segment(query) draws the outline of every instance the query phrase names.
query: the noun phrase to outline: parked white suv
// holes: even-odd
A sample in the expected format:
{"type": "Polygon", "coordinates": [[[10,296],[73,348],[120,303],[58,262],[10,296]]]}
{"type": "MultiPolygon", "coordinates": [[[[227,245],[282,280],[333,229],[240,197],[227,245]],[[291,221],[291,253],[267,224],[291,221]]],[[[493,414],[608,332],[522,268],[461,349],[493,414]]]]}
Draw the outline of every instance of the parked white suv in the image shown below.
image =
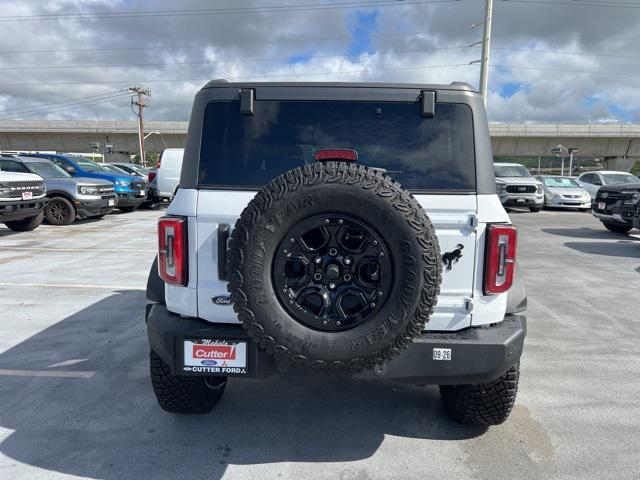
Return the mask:
{"type": "Polygon", "coordinates": [[[159,159],[154,179],[156,187],[156,195],[160,200],[164,199],[171,200],[175,195],[178,188],[184,153],[184,149],[180,148],[167,148],[162,153],[159,159]]]}
{"type": "Polygon", "coordinates": [[[44,216],[43,210],[47,203],[45,182],[40,176],[29,173],[21,173],[0,169],[0,223],[4,223],[10,229],[16,231],[32,231],[42,223],[44,216]]]}
{"type": "Polygon", "coordinates": [[[333,83],[209,83],[197,94],[192,113],[178,194],[158,224],[159,255],[148,280],[146,318],[151,354],[151,379],[160,407],[173,413],[202,413],[211,410],[222,396],[228,377],[261,378],[273,375],[344,375],[358,378],[438,385],[446,409],[456,421],[496,425],[506,419],[514,405],[526,326],[526,295],[516,268],[516,231],[496,194],[490,138],[482,97],[467,84],[437,85],[333,83]]]}

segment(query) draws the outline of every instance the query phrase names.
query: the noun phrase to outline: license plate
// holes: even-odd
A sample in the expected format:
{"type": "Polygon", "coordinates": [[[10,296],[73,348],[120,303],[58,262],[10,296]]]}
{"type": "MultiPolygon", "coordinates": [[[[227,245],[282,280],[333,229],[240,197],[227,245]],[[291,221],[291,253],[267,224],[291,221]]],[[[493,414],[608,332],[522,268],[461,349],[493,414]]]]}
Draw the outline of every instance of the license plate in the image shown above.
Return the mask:
{"type": "Polygon", "coordinates": [[[207,339],[192,339],[183,341],[183,349],[184,353],[183,366],[183,371],[189,373],[202,373],[212,375],[244,375],[248,374],[247,342],[235,340],[207,339]]]}
{"type": "Polygon", "coordinates": [[[22,200],[29,200],[33,198],[33,192],[29,191],[24,191],[26,192],[22,192],[22,200]]]}
{"type": "Polygon", "coordinates": [[[452,358],[452,353],[451,349],[447,348],[434,348],[433,351],[433,360],[442,361],[450,361],[452,358]]]}
{"type": "Polygon", "coordinates": [[[526,199],[522,198],[518,198],[517,197],[516,202],[521,203],[525,203],[526,201],[526,199]]]}
{"type": "Polygon", "coordinates": [[[108,202],[108,206],[115,206],[115,200],[113,199],[109,199],[108,202]]]}
{"type": "Polygon", "coordinates": [[[139,193],[140,196],[144,196],[145,194],[145,190],[140,190],[139,193]]]}
{"type": "Polygon", "coordinates": [[[598,202],[597,209],[602,210],[606,210],[606,203],[604,202],[598,202]]]}

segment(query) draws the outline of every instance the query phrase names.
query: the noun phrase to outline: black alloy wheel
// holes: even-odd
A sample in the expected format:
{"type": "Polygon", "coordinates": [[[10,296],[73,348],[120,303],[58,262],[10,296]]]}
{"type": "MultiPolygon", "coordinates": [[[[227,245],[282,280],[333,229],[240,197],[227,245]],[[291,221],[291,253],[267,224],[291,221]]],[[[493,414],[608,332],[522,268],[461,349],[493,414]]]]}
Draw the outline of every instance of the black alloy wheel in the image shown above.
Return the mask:
{"type": "Polygon", "coordinates": [[[45,208],[45,215],[49,223],[55,225],[68,225],[74,222],[76,217],[76,213],[74,207],[67,199],[60,197],[56,197],[51,199],[45,208]]]}
{"type": "Polygon", "coordinates": [[[318,331],[335,332],[351,329],[368,321],[384,304],[391,289],[393,267],[388,248],[378,233],[363,221],[342,214],[313,216],[297,224],[287,233],[274,256],[272,272],[275,292],[281,305],[296,319],[303,324],[318,331]]]}

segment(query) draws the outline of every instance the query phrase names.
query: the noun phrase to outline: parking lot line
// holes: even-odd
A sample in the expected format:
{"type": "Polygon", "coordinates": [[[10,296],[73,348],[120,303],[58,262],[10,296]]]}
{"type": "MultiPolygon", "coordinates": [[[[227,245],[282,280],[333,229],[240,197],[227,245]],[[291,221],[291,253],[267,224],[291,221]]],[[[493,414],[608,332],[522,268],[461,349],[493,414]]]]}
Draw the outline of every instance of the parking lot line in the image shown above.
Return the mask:
{"type": "Polygon", "coordinates": [[[96,372],[94,371],[60,371],[20,370],[0,369],[0,376],[38,377],[72,378],[83,378],[87,379],[93,377],[96,372]]]}
{"type": "Polygon", "coordinates": [[[145,287],[114,285],[102,285],[80,284],[60,284],[38,283],[28,283],[6,282],[0,282],[0,286],[15,287],[28,287],[51,288],[89,289],[119,290],[133,290],[146,291],[145,287]]]}
{"type": "Polygon", "coordinates": [[[54,252],[58,251],[63,252],[96,252],[103,253],[107,252],[120,253],[124,252],[147,253],[154,253],[158,250],[150,249],[110,249],[88,248],[65,248],[43,247],[27,247],[7,246],[3,246],[2,250],[29,251],[41,251],[54,252]]]}

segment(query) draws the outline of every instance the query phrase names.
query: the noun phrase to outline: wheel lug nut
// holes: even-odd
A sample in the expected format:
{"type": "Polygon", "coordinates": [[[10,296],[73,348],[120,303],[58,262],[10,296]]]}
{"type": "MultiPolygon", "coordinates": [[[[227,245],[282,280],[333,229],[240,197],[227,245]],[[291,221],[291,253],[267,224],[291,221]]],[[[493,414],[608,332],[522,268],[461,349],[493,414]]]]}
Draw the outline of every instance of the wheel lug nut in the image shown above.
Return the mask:
{"type": "Polygon", "coordinates": [[[373,245],[377,245],[378,243],[377,239],[376,241],[375,239],[373,242],[373,245]]]}
{"type": "Polygon", "coordinates": [[[378,291],[378,296],[382,296],[383,294],[383,292],[382,291],[378,291]]]}
{"type": "Polygon", "coordinates": [[[352,262],[352,260],[348,257],[344,259],[344,264],[346,265],[350,265],[352,262]]]}
{"type": "Polygon", "coordinates": [[[336,284],[334,282],[330,282],[328,285],[328,287],[331,291],[332,290],[336,288],[336,284]]]}
{"type": "Polygon", "coordinates": [[[286,250],[283,250],[283,252],[285,255],[288,254],[288,250],[284,249],[286,250]]]}
{"type": "Polygon", "coordinates": [[[289,303],[289,305],[293,305],[293,301],[291,300],[287,303],[289,303]]]}
{"type": "Polygon", "coordinates": [[[376,306],[376,304],[375,303],[371,303],[370,306],[371,308],[375,308],[376,306]]]}
{"type": "Polygon", "coordinates": [[[343,220],[341,218],[339,221],[338,219],[338,224],[342,225],[343,224],[343,220]]]}
{"type": "Polygon", "coordinates": [[[287,288],[283,288],[283,293],[287,294],[286,293],[288,292],[287,288]]]}
{"type": "Polygon", "coordinates": [[[341,322],[340,321],[336,321],[336,325],[339,326],[341,326],[341,322]]]}
{"type": "Polygon", "coordinates": [[[295,241],[294,237],[293,239],[292,237],[290,240],[290,243],[294,243],[295,241]]]}
{"type": "Polygon", "coordinates": [[[380,252],[379,256],[382,257],[385,255],[384,252],[380,252]]]}
{"type": "Polygon", "coordinates": [[[322,277],[321,273],[315,273],[313,277],[314,279],[314,280],[318,281],[322,279],[322,277]]]}
{"type": "Polygon", "coordinates": [[[329,219],[325,219],[324,222],[325,224],[329,224],[330,222],[330,220],[329,219]]]}
{"type": "Polygon", "coordinates": [[[350,274],[345,274],[343,278],[344,278],[345,281],[350,281],[352,277],[351,276],[350,274]]]}
{"type": "Polygon", "coordinates": [[[326,326],[328,323],[328,322],[329,321],[325,320],[321,323],[326,326]]]}
{"type": "Polygon", "coordinates": [[[337,249],[333,248],[332,247],[329,251],[329,254],[332,256],[336,256],[338,252],[337,253],[337,249]]]}
{"type": "Polygon", "coordinates": [[[322,258],[318,256],[318,257],[315,258],[314,261],[316,264],[320,264],[322,262],[322,258]]]}

